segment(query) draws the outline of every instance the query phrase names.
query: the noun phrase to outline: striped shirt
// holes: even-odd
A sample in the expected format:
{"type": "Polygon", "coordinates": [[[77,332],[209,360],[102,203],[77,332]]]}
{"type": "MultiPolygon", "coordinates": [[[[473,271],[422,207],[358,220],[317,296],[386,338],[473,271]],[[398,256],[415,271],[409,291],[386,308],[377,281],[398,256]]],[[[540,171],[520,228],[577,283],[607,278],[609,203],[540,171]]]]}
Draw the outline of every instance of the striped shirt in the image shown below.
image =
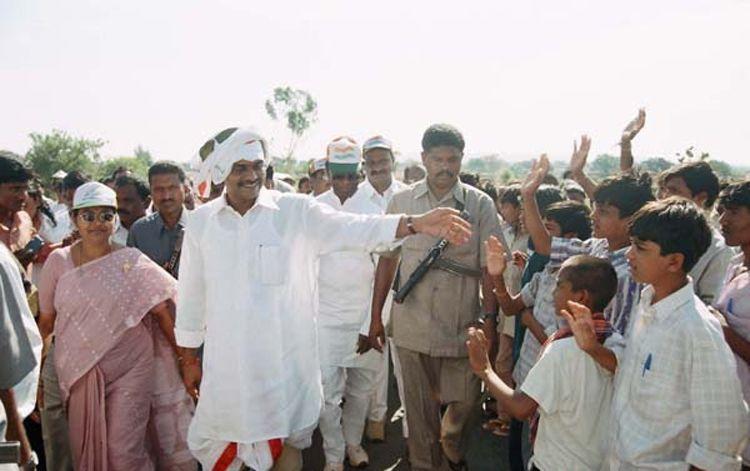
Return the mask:
{"type": "Polygon", "coordinates": [[[576,255],[589,255],[609,260],[615,270],[618,281],[618,287],[617,292],[608,306],[604,311],[604,316],[612,325],[613,329],[624,337],[627,333],[632,312],[637,306],[643,286],[632,279],[626,256],[627,247],[614,251],[610,251],[607,239],[591,238],[585,241],[575,238],[570,239],[557,237],[553,237],[549,265],[558,268],[569,258],[576,255]]]}

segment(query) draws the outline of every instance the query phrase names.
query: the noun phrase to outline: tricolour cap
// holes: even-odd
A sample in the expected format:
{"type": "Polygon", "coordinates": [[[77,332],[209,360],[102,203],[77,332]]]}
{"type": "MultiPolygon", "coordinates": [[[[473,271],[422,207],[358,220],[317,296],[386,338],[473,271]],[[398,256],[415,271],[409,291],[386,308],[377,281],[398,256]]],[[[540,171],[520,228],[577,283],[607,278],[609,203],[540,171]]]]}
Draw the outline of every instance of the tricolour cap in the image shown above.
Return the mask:
{"type": "Polygon", "coordinates": [[[359,169],[362,157],[360,149],[355,140],[347,136],[343,136],[335,139],[327,146],[327,156],[329,168],[332,174],[339,174],[356,173],[359,169]]]}

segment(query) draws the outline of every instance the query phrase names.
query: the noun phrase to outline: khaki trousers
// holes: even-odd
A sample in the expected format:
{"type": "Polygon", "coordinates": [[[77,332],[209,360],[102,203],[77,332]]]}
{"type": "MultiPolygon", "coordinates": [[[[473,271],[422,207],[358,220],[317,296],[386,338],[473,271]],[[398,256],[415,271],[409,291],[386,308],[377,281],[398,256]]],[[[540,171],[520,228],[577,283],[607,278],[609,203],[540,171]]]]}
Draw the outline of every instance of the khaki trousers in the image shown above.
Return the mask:
{"type": "Polygon", "coordinates": [[[461,444],[465,426],[478,407],[480,395],[480,381],[472,372],[469,366],[468,358],[434,357],[404,348],[397,348],[403,372],[405,402],[409,431],[408,446],[412,470],[433,470],[446,469],[443,454],[455,463],[463,459],[461,444]],[[441,406],[446,406],[445,412],[441,415],[441,406]]]}

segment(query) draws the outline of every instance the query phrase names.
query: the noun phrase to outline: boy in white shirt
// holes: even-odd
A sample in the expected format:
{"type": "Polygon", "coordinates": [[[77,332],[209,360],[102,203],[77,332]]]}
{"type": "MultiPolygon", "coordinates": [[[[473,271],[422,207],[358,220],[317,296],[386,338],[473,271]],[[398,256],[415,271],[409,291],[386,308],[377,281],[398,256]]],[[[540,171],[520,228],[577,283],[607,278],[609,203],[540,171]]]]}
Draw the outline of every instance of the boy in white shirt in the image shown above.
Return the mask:
{"type": "MultiPolygon", "coordinates": [[[[688,273],[710,245],[711,232],[702,211],[691,201],[674,197],[646,205],[634,215],[630,228],[631,246],[627,254],[632,276],[636,282],[649,285],[644,289],[628,335],[622,361],[617,367],[613,409],[612,446],[610,454],[611,469],[692,470],[739,470],[741,465],[740,452],[748,433],[748,416],[732,352],[725,341],[720,324],[696,295],[688,273]]],[[[612,354],[603,348],[589,354],[601,361],[612,354]]]]}
{"type": "MultiPolygon", "coordinates": [[[[562,469],[569,470],[599,470],[606,459],[611,399],[613,391],[612,374],[598,364],[578,346],[569,329],[561,329],[554,333],[544,345],[539,359],[529,372],[523,384],[514,391],[493,372],[487,356],[487,342],[481,330],[470,328],[467,344],[472,369],[485,382],[490,393],[512,415],[521,421],[539,412],[539,420],[531,467],[542,471],[562,469]]],[[[616,345],[621,341],[601,313],[615,294],[618,282],[616,273],[608,261],[590,256],[581,255],[569,258],[560,269],[554,295],[555,308],[558,314],[572,319],[570,310],[579,316],[586,313],[595,336],[593,342],[597,344],[616,345]]],[[[487,243],[487,256],[488,269],[503,262],[502,252],[495,240],[487,243]]]]}

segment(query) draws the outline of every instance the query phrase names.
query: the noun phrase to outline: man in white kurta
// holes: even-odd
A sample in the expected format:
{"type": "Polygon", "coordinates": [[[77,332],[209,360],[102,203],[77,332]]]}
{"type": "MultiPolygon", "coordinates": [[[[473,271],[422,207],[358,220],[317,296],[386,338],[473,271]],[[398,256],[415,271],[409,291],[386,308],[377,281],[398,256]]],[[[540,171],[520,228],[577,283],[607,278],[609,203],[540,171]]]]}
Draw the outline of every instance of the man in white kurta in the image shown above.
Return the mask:
{"type": "MultiPolygon", "coordinates": [[[[384,214],[394,194],[409,186],[393,178],[393,172],[395,161],[392,142],[383,136],[377,135],[365,141],[362,147],[364,167],[366,178],[359,186],[357,194],[364,197],[371,202],[378,206],[380,214],[384,214]]],[[[383,347],[382,358],[377,368],[374,387],[370,402],[366,432],[367,437],[372,441],[385,441],[385,433],[386,417],[388,406],[388,372],[389,358],[393,358],[393,370],[396,381],[402,408],[404,403],[403,384],[400,365],[395,348],[390,347],[393,340],[389,339],[383,347]]],[[[391,292],[385,302],[383,310],[384,324],[389,324],[392,299],[391,292]]],[[[404,438],[408,438],[408,428],[404,414],[401,419],[404,438]]]]}
{"type": "Polygon", "coordinates": [[[301,470],[300,448],[308,447],[322,407],[322,391],[316,331],[317,266],[319,254],[358,248],[366,252],[413,232],[433,232],[467,241],[466,227],[454,213],[429,213],[423,216],[364,216],[337,212],[304,195],[277,192],[263,188],[267,144],[260,136],[246,129],[229,129],[218,134],[201,148],[202,178],[210,178],[214,184],[226,183],[226,193],[192,212],[185,232],[179,279],[176,325],[176,341],[183,349],[181,364],[183,379],[194,396],[200,395],[188,436],[190,449],[206,469],[239,469],[243,464],[255,470],[278,469],[301,470]],[[203,373],[195,353],[203,344],[203,373]]]}
{"type": "MultiPolygon", "coordinates": [[[[320,418],[320,426],[326,460],[324,471],[342,471],[345,453],[352,467],[368,466],[369,457],[361,445],[361,441],[377,368],[381,362],[378,353],[373,350],[358,356],[360,335],[365,342],[369,331],[371,297],[375,268],[374,255],[360,250],[347,250],[323,254],[320,258],[318,331],[324,402],[320,418]]],[[[358,145],[351,138],[343,137],[332,141],[328,147],[328,174],[333,188],[317,197],[317,201],[335,210],[356,214],[380,215],[380,209],[356,189],[359,182],[361,154],[358,145]]]]}

